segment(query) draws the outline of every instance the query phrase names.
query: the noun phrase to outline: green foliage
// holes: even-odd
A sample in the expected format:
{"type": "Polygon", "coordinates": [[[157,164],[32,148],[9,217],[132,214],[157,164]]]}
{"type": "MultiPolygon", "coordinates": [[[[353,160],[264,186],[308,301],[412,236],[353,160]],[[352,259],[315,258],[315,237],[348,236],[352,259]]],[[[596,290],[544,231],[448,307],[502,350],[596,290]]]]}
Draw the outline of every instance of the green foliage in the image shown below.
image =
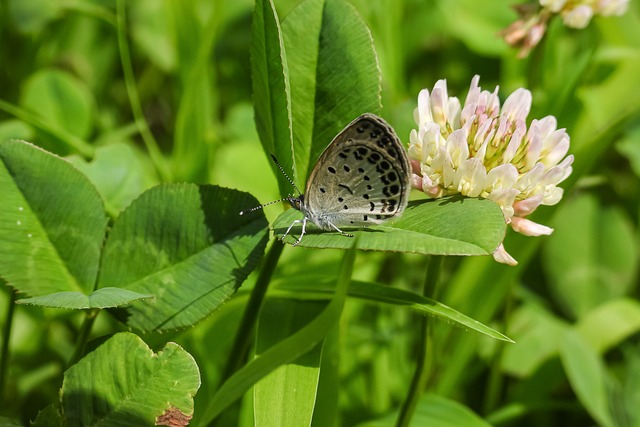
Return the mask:
{"type": "MultiPolygon", "coordinates": [[[[75,426],[93,425],[99,423],[106,425],[155,425],[158,420],[180,422],[190,418],[193,413],[193,398],[200,385],[200,377],[196,363],[192,356],[175,343],[169,343],[160,351],[155,353],[136,335],[129,333],[121,333],[113,336],[89,355],[66,371],[60,394],[60,413],[64,414],[64,425],[75,426]]],[[[35,425],[47,425],[52,420],[40,415],[35,425]]]]}
{"type": "MultiPolygon", "coordinates": [[[[381,225],[364,228],[344,228],[359,238],[359,249],[446,255],[490,255],[503,239],[505,231],[504,219],[498,205],[487,200],[452,198],[446,198],[438,201],[424,201],[411,203],[401,217],[381,225]]],[[[344,236],[334,233],[317,233],[311,224],[299,245],[304,247],[327,248],[347,248],[352,242],[344,236]]],[[[283,213],[273,224],[275,235],[280,238],[295,219],[300,219],[300,213],[291,209],[283,213]]],[[[283,241],[294,244],[301,232],[301,226],[294,226],[283,241]]]]}
{"type": "Polygon", "coordinates": [[[523,60],[498,35],[519,17],[504,1],[440,0],[215,0],[66,1],[8,0],[0,6],[0,311],[0,425],[238,425],[430,425],[441,426],[574,425],[631,426],[640,424],[640,306],[639,297],[640,147],[640,92],[635,90],[640,62],[640,8],[637,1],[620,17],[595,16],[585,30],[568,29],[557,15],[550,18],[542,42],[523,60]],[[240,215],[244,211],[295,192],[270,158],[273,153],[301,191],[319,155],[345,125],[364,112],[379,114],[391,123],[406,147],[413,128],[417,93],[446,78],[449,92],[463,101],[471,78],[477,73],[485,90],[500,85],[500,100],[521,86],[534,94],[530,119],[553,115],[570,136],[575,163],[558,206],[541,206],[528,218],[554,228],[552,236],[526,237],[509,230],[499,206],[489,200],[450,198],[427,200],[417,190],[402,217],[368,228],[344,227],[355,238],[319,230],[311,223],[299,245],[291,247],[302,230],[297,223],[281,243],[277,241],[302,213],[276,204],[240,215]],[[496,263],[490,255],[502,243],[520,263],[514,268],[496,263]]]}

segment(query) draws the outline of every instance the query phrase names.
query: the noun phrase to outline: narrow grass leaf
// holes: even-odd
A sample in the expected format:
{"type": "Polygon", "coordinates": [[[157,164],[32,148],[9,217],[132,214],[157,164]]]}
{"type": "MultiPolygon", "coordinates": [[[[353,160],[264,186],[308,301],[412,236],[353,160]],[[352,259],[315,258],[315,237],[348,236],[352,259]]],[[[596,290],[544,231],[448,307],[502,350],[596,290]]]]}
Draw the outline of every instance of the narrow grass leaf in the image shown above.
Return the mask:
{"type": "Polygon", "coordinates": [[[231,377],[223,384],[210,402],[205,412],[204,420],[210,421],[214,419],[234,402],[242,397],[251,386],[278,367],[291,362],[314,348],[317,344],[321,342],[330,330],[339,320],[345,301],[355,258],[355,247],[356,241],[353,246],[345,255],[338,278],[334,297],[324,310],[308,324],[273,347],[267,350],[259,357],[249,363],[231,377]]]}
{"type": "MultiPolygon", "coordinates": [[[[424,314],[432,315],[464,329],[471,330],[498,340],[513,342],[509,337],[439,302],[409,291],[371,282],[353,281],[349,289],[349,296],[365,300],[386,304],[407,307],[424,314]]],[[[277,285],[278,296],[299,299],[306,299],[329,298],[333,293],[335,288],[323,278],[304,276],[289,276],[277,285]]]]}
{"type": "MultiPolygon", "coordinates": [[[[413,417],[409,425],[412,427],[427,426],[432,427],[457,427],[461,426],[470,427],[490,427],[490,424],[477,415],[469,408],[453,400],[440,396],[432,394],[426,394],[420,398],[413,417]]],[[[379,420],[371,421],[359,424],[358,427],[391,427],[396,425],[397,414],[394,413],[379,420]]]]}
{"type": "MultiPolygon", "coordinates": [[[[297,426],[310,425],[314,411],[319,375],[322,345],[319,344],[295,360],[276,369],[256,384],[254,388],[254,418],[257,426],[297,426]]],[[[321,301],[294,301],[283,299],[268,298],[261,309],[256,334],[256,357],[260,357],[266,351],[299,330],[317,316],[328,304],[321,301]]]]}

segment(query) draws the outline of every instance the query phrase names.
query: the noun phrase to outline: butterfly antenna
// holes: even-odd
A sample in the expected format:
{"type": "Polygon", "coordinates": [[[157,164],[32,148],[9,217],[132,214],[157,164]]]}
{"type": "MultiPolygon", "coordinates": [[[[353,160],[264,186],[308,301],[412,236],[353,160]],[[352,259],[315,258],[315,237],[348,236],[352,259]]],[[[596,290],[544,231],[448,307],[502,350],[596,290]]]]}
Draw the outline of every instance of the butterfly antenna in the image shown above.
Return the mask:
{"type": "MultiPolygon", "coordinates": [[[[255,207],[247,210],[242,211],[238,214],[243,215],[256,211],[270,205],[284,201],[288,201],[289,203],[293,204],[296,198],[293,198],[290,194],[290,196],[264,204],[255,207]]],[[[288,181],[294,188],[300,196],[302,194],[291,178],[287,175],[275,156],[275,155],[271,154],[271,158],[288,181]]]]}
{"type": "MultiPolygon", "coordinates": [[[[302,194],[294,182],[286,173],[283,168],[278,161],[274,154],[271,154],[271,157],[274,162],[277,166],[281,172],[298,193],[300,195],[302,194]]],[[[282,200],[289,200],[286,198],[282,200]]]]}
{"type": "Polygon", "coordinates": [[[288,197],[266,203],[247,210],[242,211],[238,214],[242,215],[250,213],[263,208],[270,205],[284,201],[288,201],[292,198],[291,197],[288,197]]]}

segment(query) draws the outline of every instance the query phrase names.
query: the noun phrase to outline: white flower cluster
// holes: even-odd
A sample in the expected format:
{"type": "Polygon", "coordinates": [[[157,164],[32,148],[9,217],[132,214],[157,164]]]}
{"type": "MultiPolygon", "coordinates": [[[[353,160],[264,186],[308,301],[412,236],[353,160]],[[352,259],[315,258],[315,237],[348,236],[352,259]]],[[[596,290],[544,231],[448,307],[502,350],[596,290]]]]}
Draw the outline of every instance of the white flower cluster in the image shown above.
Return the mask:
{"type": "Polygon", "coordinates": [[[581,29],[587,26],[594,15],[609,16],[622,16],[628,9],[629,0],[575,0],[571,1],[567,0],[539,0],[540,5],[552,12],[560,14],[566,26],[581,29]]]}
{"type": "Polygon", "coordinates": [[[629,0],[539,0],[539,4],[525,4],[514,7],[521,17],[500,33],[508,44],[519,48],[518,57],[524,58],[539,44],[546,32],[548,21],[554,16],[559,15],[567,27],[579,29],[586,28],[594,15],[609,16],[621,16],[628,10],[629,0]]]}
{"type": "MultiPolygon", "coordinates": [[[[572,173],[573,155],[565,157],[569,148],[569,137],[564,129],[557,129],[556,119],[552,116],[532,121],[528,128],[526,122],[533,98],[528,90],[518,89],[509,96],[501,109],[497,86],[494,92],[483,91],[478,85],[479,76],[474,76],[463,107],[457,97],[449,97],[445,80],[438,81],[431,92],[425,89],[420,92],[415,117],[418,128],[411,131],[409,153],[414,173],[412,185],[434,198],[454,194],[491,199],[500,205],[506,220],[515,231],[530,236],[549,234],[554,230],[524,218],[541,205],[554,205],[562,198],[563,190],[557,185],[572,173]]],[[[494,256],[498,261],[513,265],[517,263],[500,245],[494,256]]]]}

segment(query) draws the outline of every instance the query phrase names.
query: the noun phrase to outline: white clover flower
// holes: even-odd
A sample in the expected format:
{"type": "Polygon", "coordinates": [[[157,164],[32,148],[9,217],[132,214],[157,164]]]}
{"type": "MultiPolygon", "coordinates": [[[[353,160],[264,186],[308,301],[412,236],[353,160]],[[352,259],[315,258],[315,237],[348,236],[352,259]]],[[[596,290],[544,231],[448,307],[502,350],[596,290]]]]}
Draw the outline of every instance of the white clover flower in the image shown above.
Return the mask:
{"type": "MultiPolygon", "coordinates": [[[[492,92],[484,91],[478,86],[479,76],[475,75],[463,107],[456,97],[449,97],[445,80],[438,81],[431,92],[425,89],[420,92],[414,116],[418,128],[411,131],[409,153],[414,174],[412,178],[413,186],[434,198],[455,194],[491,199],[501,207],[506,221],[515,231],[528,236],[549,235],[554,230],[524,218],[541,205],[554,205],[562,199],[563,191],[558,185],[572,173],[573,154],[566,157],[569,147],[569,136],[564,129],[557,129],[557,121],[552,115],[532,121],[527,129],[526,120],[531,108],[532,96],[527,89],[518,89],[509,96],[501,108],[497,88],[492,92]]],[[[501,245],[493,255],[497,261],[513,265],[518,264],[501,245]]]]}
{"type": "Polygon", "coordinates": [[[582,29],[586,27],[589,23],[591,19],[594,14],[594,10],[590,6],[586,5],[579,5],[573,8],[562,12],[562,17],[563,21],[566,26],[571,28],[582,29]]]}
{"type": "Polygon", "coordinates": [[[559,15],[567,27],[578,29],[586,28],[594,15],[609,16],[621,16],[628,10],[629,0],[540,0],[536,3],[528,3],[514,6],[520,18],[499,33],[508,44],[519,48],[518,57],[523,58],[527,56],[533,48],[539,44],[546,31],[548,21],[555,15],[559,15]]]}

